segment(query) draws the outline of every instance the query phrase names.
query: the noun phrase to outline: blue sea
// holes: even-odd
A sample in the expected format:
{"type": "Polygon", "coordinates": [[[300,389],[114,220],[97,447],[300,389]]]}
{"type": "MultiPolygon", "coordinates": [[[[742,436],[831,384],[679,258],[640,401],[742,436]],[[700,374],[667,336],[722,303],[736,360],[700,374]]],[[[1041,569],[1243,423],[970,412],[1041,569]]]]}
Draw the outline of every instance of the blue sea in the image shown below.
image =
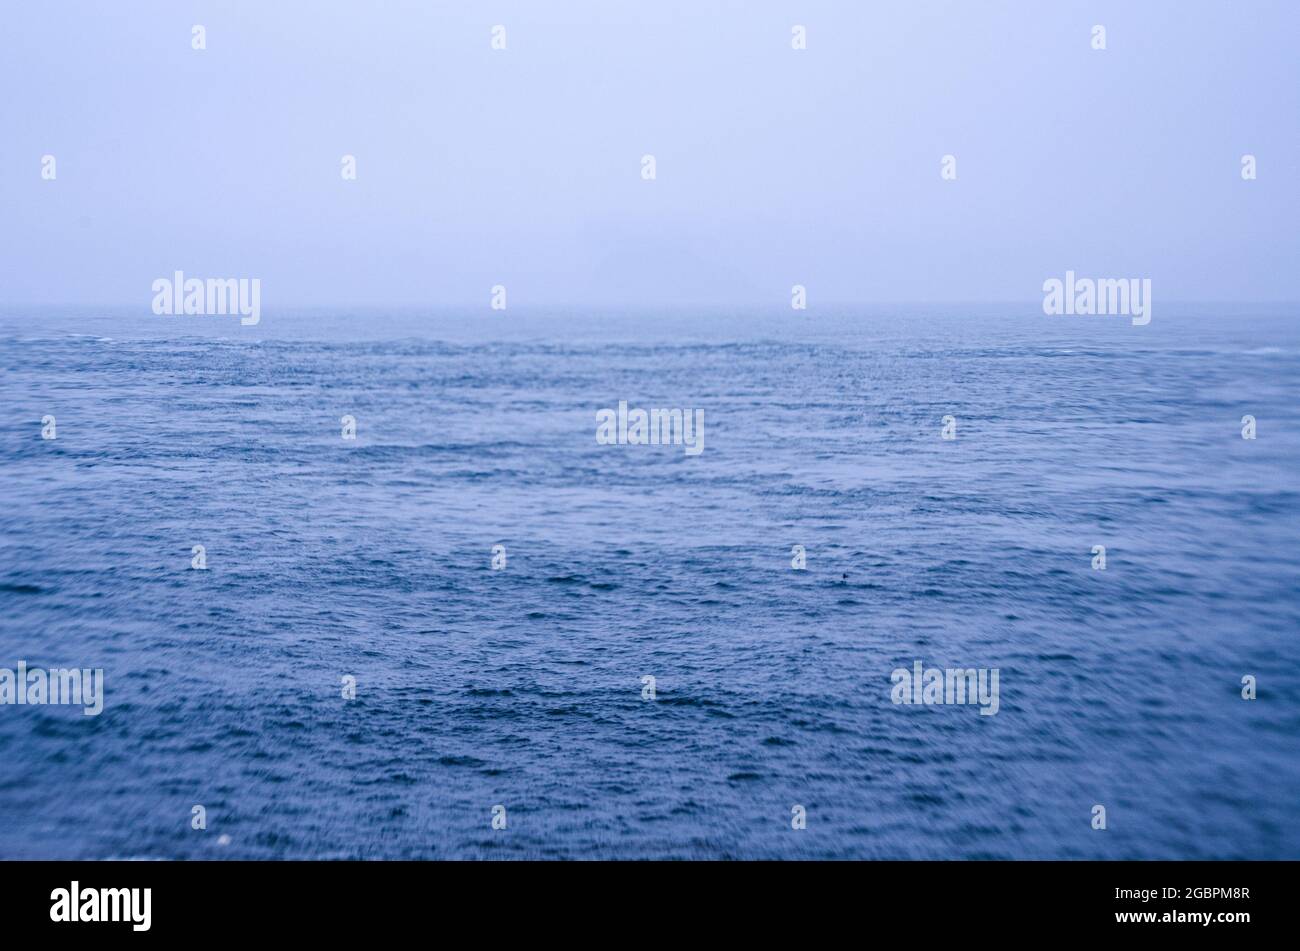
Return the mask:
{"type": "Polygon", "coordinates": [[[1300,859],[1300,493],[1300,315],[1286,308],[1159,306],[1145,328],[1118,317],[1045,317],[1037,307],[945,307],[823,311],[571,312],[266,311],[252,328],[231,317],[154,317],[127,310],[6,310],[0,321],[0,666],[103,668],[106,704],[98,717],[71,706],[0,705],[0,857],[106,859],[782,858],[787,859],[1300,859]],[[596,412],[619,404],[704,409],[706,448],[596,444],[596,412]],[[894,704],[891,670],[928,666],[999,669],[1000,707],[894,704]],[[341,438],[342,416],[356,418],[356,440],[341,438]],[[207,570],[190,568],[194,545],[204,546],[207,570]],[[1257,700],[1242,699],[1244,676],[1257,678],[1257,700]],[[1256,417],[1257,439],[1242,439],[1244,415],[1256,417]],[[1106,570],[1093,569],[1093,546],[1106,546],[1106,570]],[[56,417],[57,438],[41,438],[44,416],[56,417]],[[791,568],[794,545],[805,546],[806,569],[791,568]]]}

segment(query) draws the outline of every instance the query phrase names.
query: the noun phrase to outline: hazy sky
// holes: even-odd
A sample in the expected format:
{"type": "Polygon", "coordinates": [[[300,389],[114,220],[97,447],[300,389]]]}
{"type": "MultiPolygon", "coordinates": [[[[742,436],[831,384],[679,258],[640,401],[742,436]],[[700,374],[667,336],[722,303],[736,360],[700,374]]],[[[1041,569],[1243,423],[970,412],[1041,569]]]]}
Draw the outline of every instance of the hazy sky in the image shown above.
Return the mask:
{"type": "Polygon", "coordinates": [[[1047,276],[1150,277],[1159,300],[1295,301],[1300,258],[1300,2],[1214,2],[1026,2],[611,0],[92,2],[5,0],[0,40],[0,303],[101,303],[149,309],[152,280],[181,268],[190,277],[260,277],[263,307],[330,304],[486,305],[492,284],[507,285],[510,305],[784,304],[794,283],[807,285],[810,303],[1037,300],[1047,276]],[[1257,155],[1258,181],[1241,180],[1242,154],[1257,155]],[[957,181],[940,180],[942,155],[957,156],[957,181]],[[657,157],[657,181],[641,180],[641,155],[657,157]],[[792,25],[807,26],[807,50],[791,50],[792,25]],[[356,155],[358,180],[341,179],[342,155],[356,155]],[[507,50],[490,49],[492,25],[506,26],[507,50]],[[41,180],[42,155],[56,156],[57,180],[41,180]],[[1090,48],[1092,25],[1106,26],[1107,50],[1090,48]],[[191,25],[205,26],[207,50],[191,49],[191,25]]]}

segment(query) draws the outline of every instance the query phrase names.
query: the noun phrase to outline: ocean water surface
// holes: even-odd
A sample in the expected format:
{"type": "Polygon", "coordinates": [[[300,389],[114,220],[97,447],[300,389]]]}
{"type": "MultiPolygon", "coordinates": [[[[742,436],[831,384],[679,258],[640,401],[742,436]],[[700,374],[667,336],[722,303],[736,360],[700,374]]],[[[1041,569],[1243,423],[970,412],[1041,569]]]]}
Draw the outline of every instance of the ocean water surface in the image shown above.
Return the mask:
{"type": "Polygon", "coordinates": [[[844,313],[455,314],[265,311],[256,328],[228,318],[11,310],[0,317],[0,605],[0,665],[103,667],[107,700],[99,717],[60,706],[0,706],[0,858],[1300,858],[1300,577],[1300,332],[1293,311],[1165,307],[1151,322],[953,307],[844,313]],[[889,673],[919,660],[927,665],[1000,669],[1000,707],[894,705],[889,673]],[[597,445],[596,412],[619,404],[704,409],[705,448],[597,445]],[[205,546],[208,570],[190,570],[192,545],[205,546]],[[791,570],[791,546],[806,546],[807,570],[791,570]],[[1258,678],[1258,700],[1241,699],[1242,676],[1258,678]],[[342,415],[357,418],[356,441],[340,438],[342,415]],[[41,439],[43,416],[57,417],[57,440],[41,439]],[[1245,414],[1257,418],[1258,439],[1240,438],[1245,414]],[[956,418],[957,439],[939,438],[944,415],[956,418]],[[1091,568],[1096,544],[1107,546],[1107,570],[1091,568]],[[191,829],[193,806],[206,808],[207,830],[191,829]],[[492,546],[505,545],[507,567],[492,570],[492,546]],[[1107,829],[1090,826],[1095,804],[1107,808],[1107,829]],[[807,829],[791,829],[792,807],[805,807],[807,829]],[[642,677],[656,677],[656,700],[642,699],[642,677]],[[342,677],[356,677],[356,699],[341,698],[342,677]]]}

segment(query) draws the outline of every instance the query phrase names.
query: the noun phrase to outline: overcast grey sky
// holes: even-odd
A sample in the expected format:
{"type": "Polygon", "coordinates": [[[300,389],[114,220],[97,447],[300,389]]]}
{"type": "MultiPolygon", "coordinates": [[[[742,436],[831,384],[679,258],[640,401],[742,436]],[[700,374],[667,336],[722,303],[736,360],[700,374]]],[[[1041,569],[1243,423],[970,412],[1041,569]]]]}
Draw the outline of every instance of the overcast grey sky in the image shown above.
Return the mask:
{"type": "Polygon", "coordinates": [[[260,277],[264,307],[331,304],[485,305],[493,283],[508,286],[510,307],[785,304],[792,284],[806,284],[811,302],[1040,300],[1042,280],[1071,268],[1082,275],[1151,278],[1162,300],[1295,301],[1300,200],[1300,2],[927,2],[923,0],[812,2],[525,0],[518,2],[63,2],[7,0],[0,31],[0,303],[103,303],[148,309],[156,276],[260,277]],[[1242,154],[1257,155],[1258,180],[1241,180],[1242,154]],[[957,181],[940,179],[942,155],[957,156],[957,181]],[[641,180],[641,155],[657,157],[657,180],[641,180]],[[807,26],[807,50],[791,50],[792,25],[807,26]],[[341,179],[342,155],[356,155],[357,181],[341,179]],[[507,50],[490,49],[492,25],[506,26],[507,50]],[[1106,26],[1107,50],[1091,49],[1092,25],[1106,26]],[[57,179],[41,180],[42,155],[56,156],[57,179]],[[206,50],[191,49],[191,25],[206,27],[206,50]]]}

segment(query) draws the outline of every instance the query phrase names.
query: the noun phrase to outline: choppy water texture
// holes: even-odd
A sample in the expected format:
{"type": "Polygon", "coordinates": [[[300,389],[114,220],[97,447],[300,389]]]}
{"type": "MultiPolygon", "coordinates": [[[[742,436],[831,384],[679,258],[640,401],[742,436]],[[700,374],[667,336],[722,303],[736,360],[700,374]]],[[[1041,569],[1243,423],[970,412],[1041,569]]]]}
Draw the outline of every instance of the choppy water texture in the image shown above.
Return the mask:
{"type": "Polygon", "coordinates": [[[0,854],[5,857],[320,858],[601,857],[974,858],[1300,858],[1300,676],[1296,675],[1300,344],[1291,313],[1180,313],[1168,307],[1145,329],[1116,319],[973,314],[697,315],[265,315],[257,328],[226,319],[9,312],[1,323],[0,665],[104,667],[108,706],[98,719],[62,707],[0,707],[0,854]],[[595,411],[618,403],[705,409],[706,451],[596,445],[595,411]],[[1001,708],[894,706],[889,673],[920,658],[928,665],[1000,668],[1001,708]],[[189,569],[193,544],[206,546],[209,571],[189,569]],[[1259,700],[1240,699],[1244,674],[1258,677],[1259,700]],[[340,439],[341,415],[358,419],[357,441],[340,439]],[[807,546],[807,571],[790,569],[792,545],[807,546]],[[1240,438],[1242,415],[1258,417],[1258,440],[1240,438]],[[189,828],[194,804],[207,807],[207,832],[189,828]],[[1107,571],[1091,570],[1093,545],[1108,547],[1107,571]],[[1090,828],[1094,803],[1108,808],[1107,831],[1090,828]],[[507,569],[490,570],[492,545],[506,545],[507,569]],[[944,414],[958,418],[956,441],[939,438],[944,414]],[[56,415],[58,439],[40,439],[43,415],[56,415]],[[357,700],[340,698],[342,676],[357,677],[357,700]],[[807,830],[791,830],[793,805],[807,807],[807,830]],[[657,701],[642,700],[642,676],[657,677],[657,701]],[[491,829],[496,804],[507,808],[508,829],[491,829]]]}

